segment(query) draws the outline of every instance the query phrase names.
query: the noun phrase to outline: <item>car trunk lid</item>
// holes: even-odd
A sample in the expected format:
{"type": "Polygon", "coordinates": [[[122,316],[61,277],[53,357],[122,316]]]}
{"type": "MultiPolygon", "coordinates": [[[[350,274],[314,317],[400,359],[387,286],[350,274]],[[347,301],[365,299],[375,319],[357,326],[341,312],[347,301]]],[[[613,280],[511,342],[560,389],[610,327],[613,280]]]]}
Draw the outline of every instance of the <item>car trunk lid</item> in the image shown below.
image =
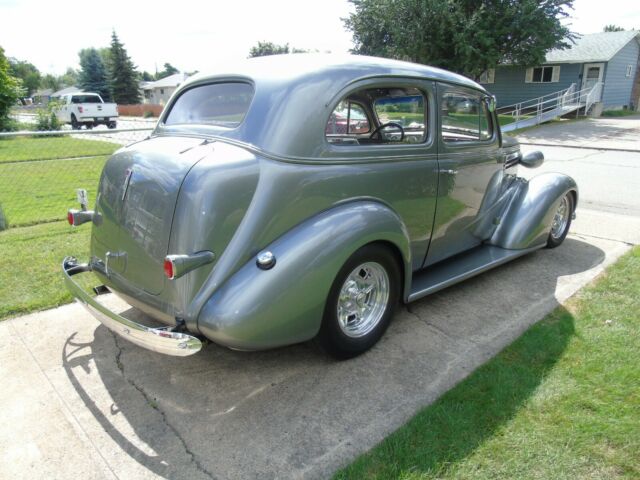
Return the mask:
{"type": "Polygon", "coordinates": [[[95,254],[102,257],[108,274],[117,276],[124,281],[155,295],[162,291],[164,284],[163,261],[167,253],[175,207],[182,182],[192,167],[207,154],[200,149],[207,143],[200,138],[176,137],[157,137],[136,144],[116,152],[107,163],[102,175],[96,208],[101,217],[99,224],[94,226],[93,242],[95,254]]]}

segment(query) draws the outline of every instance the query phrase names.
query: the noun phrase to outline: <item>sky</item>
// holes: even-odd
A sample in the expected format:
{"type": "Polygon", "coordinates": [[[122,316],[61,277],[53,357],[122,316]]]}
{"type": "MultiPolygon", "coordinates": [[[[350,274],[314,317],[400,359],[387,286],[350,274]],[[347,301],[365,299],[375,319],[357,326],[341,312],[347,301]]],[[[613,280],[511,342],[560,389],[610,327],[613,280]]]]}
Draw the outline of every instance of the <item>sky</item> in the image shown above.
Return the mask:
{"type": "MultiPolygon", "coordinates": [[[[268,41],[322,52],[345,53],[352,47],[351,34],[345,30],[341,18],[347,17],[354,7],[345,0],[274,0],[264,1],[176,0],[169,2],[162,0],[110,0],[102,2],[70,0],[0,0],[0,43],[7,56],[31,62],[43,73],[61,74],[69,67],[78,68],[78,51],[83,48],[108,46],[113,28],[140,71],[154,72],[168,62],[183,71],[205,70],[223,62],[246,57],[251,47],[259,41],[268,41]]],[[[640,0],[576,0],[570,22],[572,31],[580,33],[597,33],[607,24],[615,24],[630,29],[640,30],[640,0]]]]}

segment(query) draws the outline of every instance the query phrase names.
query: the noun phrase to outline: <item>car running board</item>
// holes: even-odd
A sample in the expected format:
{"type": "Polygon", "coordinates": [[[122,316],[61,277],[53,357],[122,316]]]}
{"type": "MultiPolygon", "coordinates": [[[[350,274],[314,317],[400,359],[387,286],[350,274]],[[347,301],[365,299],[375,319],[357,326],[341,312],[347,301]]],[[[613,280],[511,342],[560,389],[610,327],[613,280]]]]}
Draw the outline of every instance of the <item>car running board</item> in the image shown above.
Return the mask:
{"type": "Polygon", "coordinates": [[[438,263],[423,270],[417,272],[413,275],[411,291],[407,300],[411,302],[472,277],[543,247],[542,245],[525,249],[509,250],[490,245],[483,245],[474,249],[438,263]]]}

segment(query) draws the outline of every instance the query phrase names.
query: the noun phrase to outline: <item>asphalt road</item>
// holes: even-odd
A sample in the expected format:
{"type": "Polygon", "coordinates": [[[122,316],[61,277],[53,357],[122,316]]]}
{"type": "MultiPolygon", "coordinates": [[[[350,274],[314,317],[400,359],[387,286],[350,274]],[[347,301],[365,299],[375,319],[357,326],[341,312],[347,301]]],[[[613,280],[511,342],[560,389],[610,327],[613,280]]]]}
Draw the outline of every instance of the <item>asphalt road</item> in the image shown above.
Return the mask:
{"type": "MultiPolygon", "coordinates": [[[[325,478],[408,420],[419,408],[430,403],[519,336],[522,332],[589,282],[640,239],[640,197],[638,191],[640,153],[625,155],[607,151],[544,147],[547,162],[541,169],[526,171],[527,175],[546,170],[564,171],[576,177],[581,189],[580,207],[570,235],[561,248],[535,252],[516,261],[400,309],[383,340],[367,354],[349,361],[335,363],[310,343],[256,354],[235,352],[212,345],[193,357],[178,359],[150,353],[116,337],[74,304],[0,323],[0,375],[3,380],[0,392],[0,478],[325,478]]],[[[112,296],[106,299],[114,308],[127,309],[112,296]]]]}

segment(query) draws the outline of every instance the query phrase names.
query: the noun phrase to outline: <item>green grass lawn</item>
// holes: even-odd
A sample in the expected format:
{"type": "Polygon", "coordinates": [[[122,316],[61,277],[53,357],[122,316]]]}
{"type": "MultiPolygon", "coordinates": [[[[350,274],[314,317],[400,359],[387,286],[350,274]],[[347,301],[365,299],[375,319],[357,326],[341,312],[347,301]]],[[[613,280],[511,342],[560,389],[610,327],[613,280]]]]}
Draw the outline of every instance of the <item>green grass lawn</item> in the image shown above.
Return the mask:
{"type": "Polygon", "coordinates": [[[90,201],[94,201],[100,175],[107,156],[72,160],[54,160],[5,164],[0,163],[0,203],[10,226],[21,226],[64,219],[68,208],[76,207],[76,188],[86,188],[90,197],[90,201]]]}
{"type": "Polygon", "coordinates": [[[9,162],[54,159],[100,155],[111,155],[120,145],[104,141],[72,138],[67,136],[61,137],[15,137],[7,139],[0,139],[0,163],[9,162]]]}
{"type": "Polygon", "coordinates": [[[81,259],[86,259],[89,251],[90,225],[74,228],[63,222],[51,223],[20,228],[14,228],[0,232],[0,319],[36,310],[53,307],[71,301],[72,297],[67,292],[63,284],[61,269],[62,259],[68,255],[76,255],[81,259]]]}
{"type": "Polygon", "coordinates": [[[90,200],[94,200],[100,174],[108,155],[121,146],[108,142],[62,137],[23,137],[0,140],[0,203],[10,227],[22,226],[64,219],[68,208],[75,206],[76,202],[76,188],[86,188],[90,195],[90,200]],[[70,158],[83,156],[87,158],[70,158]]]}
{"type": "Polygon", "coordinates": [[[450,478],[503,479],[523,478],[540,479],[640,478],[640,294],[640,246],[636,248],[608,270],[607,274],[533,327],[506,349],[433,404],[427,407],[371,451],[337,474],[335,479],[446,479],[450,478]]]}
{"type": "Polygon", "coordinates": [[[603,111],[601,116],[604,117],[624,117],[629,116],[640,115],[640,112],[632,110],[606,110],[604,111],[603,111]]]}

